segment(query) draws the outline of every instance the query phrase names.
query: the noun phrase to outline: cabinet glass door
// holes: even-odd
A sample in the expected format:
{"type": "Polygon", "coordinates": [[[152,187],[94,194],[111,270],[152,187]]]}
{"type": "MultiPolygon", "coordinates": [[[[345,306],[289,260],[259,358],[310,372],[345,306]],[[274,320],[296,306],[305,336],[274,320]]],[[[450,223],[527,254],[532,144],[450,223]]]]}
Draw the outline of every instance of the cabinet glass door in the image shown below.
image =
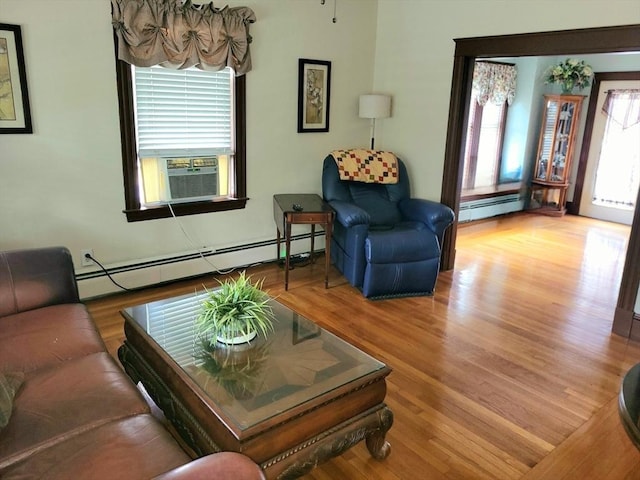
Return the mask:
{"type": "Polygon", "coordinates": [[[547,181],[549,177],[549,172],[550,160],[553,155],[554,141],[556,127],[556,123],[558,115],[558,105],[556,101],[548,100],[545,111],[545,117],[543,121],[543,128],[537,169],[535,179],[543,181],[547,181]]]}
{"type": "Polygon", "coordinates": [[[535,173],[535,180],[547,183],[566,183],[567,179],[569,156],[572,152],[570,147],[572,132],[572,123],[574,119],[576,106],[575,100],[547,99],[537,166],[535,173]]]}
{"type": "Polygon", "coordinates": [[[556,136],[556,144],[554,148],[554,155],[551,168],[550,176],[547,181],[563,183],[566,178],[566,172],[567,156],[569,153],[569,142],[573,118],[575,107],[575,103],[563,102],[560,108],[560,113],[558,118],[556,136]]]}

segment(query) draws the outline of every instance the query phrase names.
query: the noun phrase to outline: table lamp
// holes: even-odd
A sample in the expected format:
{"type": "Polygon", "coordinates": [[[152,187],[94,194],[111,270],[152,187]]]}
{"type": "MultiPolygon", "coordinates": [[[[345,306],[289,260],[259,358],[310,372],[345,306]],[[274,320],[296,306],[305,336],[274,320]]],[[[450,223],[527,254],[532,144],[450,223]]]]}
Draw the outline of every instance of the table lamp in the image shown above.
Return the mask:
{"type": "Polygon", "coordinates": [[[375,140],[375,123],[376,119],[390,117],[391,111],[391,97],[387,95],[377,94],[368,94],[359,96],[359,118],[368,118],[372,120],[371,135],[371,149],[374,150],[375,140]]]}

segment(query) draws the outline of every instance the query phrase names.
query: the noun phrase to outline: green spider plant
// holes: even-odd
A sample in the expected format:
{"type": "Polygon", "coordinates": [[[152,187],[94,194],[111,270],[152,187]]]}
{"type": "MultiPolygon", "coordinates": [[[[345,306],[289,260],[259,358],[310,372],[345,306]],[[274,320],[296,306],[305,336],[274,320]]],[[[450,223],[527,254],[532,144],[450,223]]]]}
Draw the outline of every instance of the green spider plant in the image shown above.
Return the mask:
{"type": "Polygon", "coordinates": [[[199,334],[209,339],[213,345],[217,339],[231,339],[235,337],[248,336],[253,332],[260,333],[266,337],[269,332],[273,331],[273,323],[275,317],[267,294],[261,290],[264,279],[254,283],[250,282],[250,278],[243,270],[236,280],[230,279],[220,283],[220,287],[209,292],[208,297],[202,302],[202,310],[196,320],[196,326],[199,334]]]}

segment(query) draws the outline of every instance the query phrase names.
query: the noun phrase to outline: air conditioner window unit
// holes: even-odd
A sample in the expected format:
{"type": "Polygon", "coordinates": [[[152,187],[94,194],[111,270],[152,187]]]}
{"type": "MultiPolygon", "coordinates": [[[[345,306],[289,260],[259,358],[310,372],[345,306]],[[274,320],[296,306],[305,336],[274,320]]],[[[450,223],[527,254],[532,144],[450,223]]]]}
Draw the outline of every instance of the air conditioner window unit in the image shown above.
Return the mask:
{"type": "Polygon", "coordinates": [[[165,182],[166,190],[166,199],[173,201],[191,201],[211,198],[219,195],[218,166],[218,158],[214,156],[212,157],[182,158],[171,158],[161,159],[164,163],[167,181],[165,182]]]}

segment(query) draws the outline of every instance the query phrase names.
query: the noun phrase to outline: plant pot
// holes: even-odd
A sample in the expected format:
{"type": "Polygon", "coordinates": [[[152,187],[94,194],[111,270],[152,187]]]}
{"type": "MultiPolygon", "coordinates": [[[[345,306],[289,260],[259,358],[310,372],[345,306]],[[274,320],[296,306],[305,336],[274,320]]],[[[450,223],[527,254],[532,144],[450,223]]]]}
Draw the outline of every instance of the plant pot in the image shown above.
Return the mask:
{"type": "Polygon", "coordinates": [[[216,339],[217,341],[226,345],[238,345],[248,343],[252,340],[257,336],[257,332],[254,330],[245,335],[216,335],[216,339]]]}

